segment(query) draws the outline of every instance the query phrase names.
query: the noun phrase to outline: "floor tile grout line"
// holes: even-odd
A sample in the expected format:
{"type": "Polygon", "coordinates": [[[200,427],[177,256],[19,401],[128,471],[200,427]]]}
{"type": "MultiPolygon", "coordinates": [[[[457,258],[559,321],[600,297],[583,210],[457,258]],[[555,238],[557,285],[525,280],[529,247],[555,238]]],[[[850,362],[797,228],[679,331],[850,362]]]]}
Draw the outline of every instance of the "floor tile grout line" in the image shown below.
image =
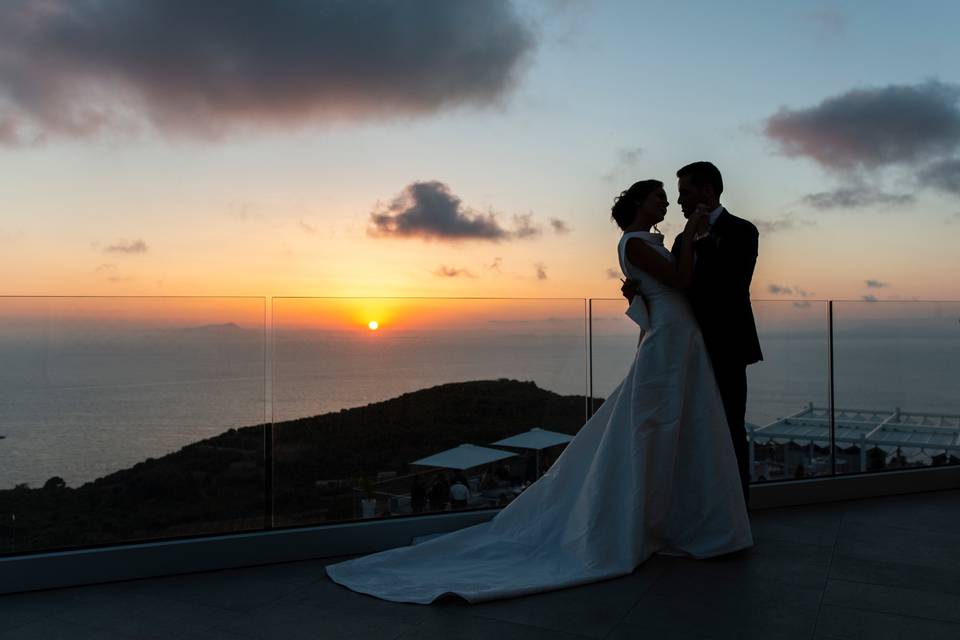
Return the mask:
{"type": "MultiPolygon", "coordinates": [[[[835,578],[834,581],[839,582],[845,582],[851,584],[866,585],[896,589],[900,589],[928,594],[946,594],[960,599],[960,593],[946,592],[939,589],[924,589],[905,586],[898,584],[893,584],[881,582],[874,582],[867,580],[856,580],[845,578],[835,578]]],[[[923,568],[919,565],[909,565],[914,567],[923,568]]],[[[844,557],[853,557],[851,556],[841,556],[844,557]]]]}
{"type": "Polygon", "coordinates": [[[826,573],[817,607],[817,611],[811,635],[809,640],[815,640],[819,626],[826,590],[829,584],[832,569],[832,565],[837,546],[846,516],[848,507],[845,507],[840,517],[840,520],[831,550],[826,573]]]}
{"type": "Polygon", "coordinates": [[[629,609],[620,618],[603,637],[604,640],[610,637],[635,609],[639,606],[644,596],[676,565],[676,561],[671,561],[670,566],[663,569],[657,577],[653,580],[642,590],[637,599],[629,609]]]}
{"type": "Polygon", "coordinates": [[[911,533],[922,532],[935,535],[942,535],[956,538],[960,538],[960,534],[954,532],[937,530],[932,530],[922,527],[909,527],[900,525],[884,523],[880,524],[875,522],[869,522],[865,520],[852,520],[850,524],[869,525],[875,527],[881,527],[891,529],[902,532],[909,532],[911,533]]]}
{"type": "MultiPolygon", "coordinates": [[[[470,612],[469,607],[475,605],[469,605],[456,613],[461,613],[474,619],[508,624],[513,624],[548,632],[559,633],[563,633],[576,638],[582,638],[592,640],[598,640],[593,636],[588,636],[583,634],[566,631],[562,631],[533,624],[508,620],[491,616],[486,616],[479,614],[470,612]]],[[[428,621],[425,614],[415,626],[419,626],[423,623],[428,621]]],[[[528,598],[540,594],[529,594],[528,598]]]]}
{"type": "MultiPolygon", "coordinates": [[[[583,634],[566,631],[562,631],[533,624],[508,620],[504,620],[499,618],[487,617],[475,614],[471,614],[466,607],[461,611],[464,615],[489,622],[500,623],[511,625],[515,625],[532,629],[537,629],[538,631],[554,633],[562,633],[572,638],[582,638],[586,640],[598,640],[593,636],[588,636],[583,634]]],[[[417,624],[412,626],[419,627],[425,622],[428,622],[425,615],[417,624]]]]}
{"type": "Polygon", "coordinates": [[[879,611],[875,609],[870,609],[862,607],[852,606],[847,605],[829,604],[827,606],[854,611],[860,611],[865,613],[887,615],[898,617],[907,618],[913,620],[922,620],[941,623],[950,625],[960,627],[960,621],[947,620],[926,616],[922,616],[903,613],[896,613],[888,611],[879,611]]]}
{"type": "Polygon", "coordinates": [[[62,618],[54,615],[43,617],[43,621],[51,621],[75,628],[86,630],[107,632],[120,637],[135,639],[136,637],[124,631],[109,627],[84,623],[80,623],[62,618]]]}
{"type": "MultiPolygon", "coordinates": [[[[92,623],[88,621],[79,622],[61,617],[55,613],[45,617],[45,619],[52,619],[63,623],[80,627],[97,629],[98,630],[104,630],[124,636],[134,638],[139,637],[132,635],[126,631],[118,629],[112,626],[92,623]]],[[[190,625],[198,631],[203,632],[212,630],[223,631],[219,626],[220,622],[213,622],[194,625],[190,625]]],[[[171,601],[167,600],[168,603],[180,601],[171,601]]],[[[1,638],[3,633],[0,633],[1,638]]],[[[184,621],[178,621],[183,623],[184,621]]]]}

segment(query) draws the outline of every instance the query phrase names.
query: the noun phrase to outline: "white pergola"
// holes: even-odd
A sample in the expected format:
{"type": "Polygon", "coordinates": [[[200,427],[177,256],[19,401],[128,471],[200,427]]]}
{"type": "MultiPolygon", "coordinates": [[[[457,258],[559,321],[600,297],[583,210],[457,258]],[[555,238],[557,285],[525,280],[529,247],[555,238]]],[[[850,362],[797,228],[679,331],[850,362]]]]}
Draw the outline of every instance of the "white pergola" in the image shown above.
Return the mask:
{"type": "MultiPolygon", "coordinates": [[[[893,412],[859,409],[834,409],[835,445],[842,448],[859,447],[861,469],[866,469],[866,452],[877,447],[889,456],[898,450],[908,459],[924,455],[930,457],[943,454],[952,454],[960,457],[960,415],[913,412],[908,413],[896,408],[893,412]]],[[[748,438],[750,442],[750,464],[753,469],[754,444],[768,442],[783,444],[813,445],[823,448],[829,447],[829,428],[830,422],[828,409],[811,404],[802,410],[763,426],[747,425],[748,438]]]]}

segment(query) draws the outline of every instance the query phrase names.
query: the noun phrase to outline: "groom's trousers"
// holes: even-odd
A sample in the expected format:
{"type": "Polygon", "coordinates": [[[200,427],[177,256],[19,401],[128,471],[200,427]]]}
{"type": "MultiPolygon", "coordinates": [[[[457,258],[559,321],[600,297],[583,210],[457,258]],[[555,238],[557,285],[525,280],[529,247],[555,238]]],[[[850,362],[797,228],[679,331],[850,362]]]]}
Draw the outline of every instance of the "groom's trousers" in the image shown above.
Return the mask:
{"type": "Polygon", "coordinates": [[[747,395],[746,365],[739,362],[729,363],[720,358],[715,358],[712,363],[723,403],[737,461],[745,502],[749,507],[749,486],[751,478],[749,466],[749,452],[745,427],[745,418],[747,395]]]}

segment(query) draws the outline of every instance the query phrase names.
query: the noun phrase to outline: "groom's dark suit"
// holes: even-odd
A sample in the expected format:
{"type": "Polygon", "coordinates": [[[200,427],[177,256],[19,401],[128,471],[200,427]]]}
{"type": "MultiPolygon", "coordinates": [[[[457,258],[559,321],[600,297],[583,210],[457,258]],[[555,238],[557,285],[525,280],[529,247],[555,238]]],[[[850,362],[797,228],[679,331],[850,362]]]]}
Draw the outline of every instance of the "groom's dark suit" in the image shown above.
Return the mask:
{"type": "MultiPolygon", "coordinates": [[[[716,219],[708,234],[694,243],[695,262],[692,283],[688,294],[694,314],[701,329],[719,387],[738,463],[745,499],[749,498],[750,469],[745,427],[745,417],[747,390],[745,366],[763,360],[752,310],[749,291],[758,252],[758,231],[752,223],[734,216],[724,209],[716,219]]],[[[672,250],[678,256],[682,245],[682,235],[675,240],[672,250]]]]}

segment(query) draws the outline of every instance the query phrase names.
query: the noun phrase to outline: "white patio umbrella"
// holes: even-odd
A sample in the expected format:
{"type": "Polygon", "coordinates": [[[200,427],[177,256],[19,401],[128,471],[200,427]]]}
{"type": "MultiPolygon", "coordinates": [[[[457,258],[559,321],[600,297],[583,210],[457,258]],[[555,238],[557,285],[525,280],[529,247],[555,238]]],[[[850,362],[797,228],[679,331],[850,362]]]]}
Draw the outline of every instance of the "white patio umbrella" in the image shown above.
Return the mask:
{"type": "Polygon", "coordinates": [[[498,446],[506,446],[527,449],[536,450],[536,476],[540,476],[540,459],[542,450],[553,446],[570,442],[574,437],[570,435],[538,428],[533,428],[528,431],[500,440],[491,444],[498,446]]]}
{"type": "Polygon", "coordinates": [[[464,470],[515,456],[516,453],[469,444],[462,444],[457,447],[443,451],[410,463],[415,465],[464,470]]]}

